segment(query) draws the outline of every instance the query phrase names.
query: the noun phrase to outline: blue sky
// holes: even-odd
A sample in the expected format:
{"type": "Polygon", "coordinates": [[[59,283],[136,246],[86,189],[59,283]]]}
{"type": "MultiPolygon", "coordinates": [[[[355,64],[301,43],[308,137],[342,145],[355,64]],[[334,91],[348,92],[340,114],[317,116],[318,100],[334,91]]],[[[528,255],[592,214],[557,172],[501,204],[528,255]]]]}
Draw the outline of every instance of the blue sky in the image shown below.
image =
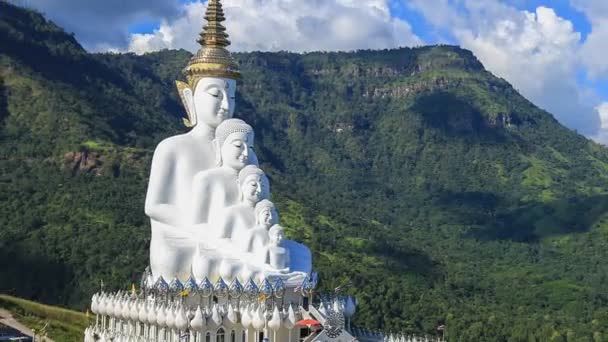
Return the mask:
{"type": "MultiPolygon", "coordinates": [[[[472,51],[489,71],[507,80],[526,97],[551,113],[564,124],[601,143],[608,143],[608,58],[604,58],[608,49],[608,0],[222,0],[227,18],[226,26],[231,37],[233,51],[264,50],[268,51],[285,50],[293,51],[375,49],[443,43],[459,45],[472,51]]],[[[76,36],[87,50],[143,53],[165,48],[183,48],[193,51],[197,49],[195,39],[203,23],[204,2],[185,0],[39,0],[12,0],[38,9],[76,36]]]]}
{"type": "Polygon", "coordinates": [[[160,19],[156,18],[152,19],[142,20],[141,21],[135,22],[129,25],[127,29],[129,33],[140,33],[138,34],[147,33],[151,33],[155,30],[159,28],[161,23],[160,19]]]}
{"type": "Polygon", "coordinates": [[[408,22],[412,27],[413,32],[425,42],[436,42],[443,39],[437,35],[433,26],[429,24],[421,14],[410,9],[407,4],[401,1],[390,1],[390,8],[391,14],[408,22]]]}

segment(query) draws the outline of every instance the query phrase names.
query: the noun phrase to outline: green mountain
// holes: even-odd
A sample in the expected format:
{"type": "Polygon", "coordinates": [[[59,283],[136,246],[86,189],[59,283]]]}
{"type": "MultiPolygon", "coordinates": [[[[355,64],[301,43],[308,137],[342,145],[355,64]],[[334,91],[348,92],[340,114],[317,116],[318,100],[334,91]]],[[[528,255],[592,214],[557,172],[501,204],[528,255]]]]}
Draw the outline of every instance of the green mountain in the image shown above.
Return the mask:
{"type": "MultiPolygon", "coordinates": [[[[449,341],[608,341],[608,150],[563,127],[551,115],[530,103],[505,81],[490,74],[470,52],[450,45],[345,53],[249,53],[236,55],[244,76],[237,92],[237,114],[256,129],[256,148],[263,167],[270,175],[274,200],[290,236],[309,245],[326,291],[349,280],[360,303],[355,323],[369,328],[435,334],[437,325],[446,324],[449,341]]],[[[152,149],[162,138],[185,131],[180,119],[185,116],[173,85],[190,55],[185,51],[164,51],[143,55],[86,53],[74,38],[37,13],[0,2],[0,291],[52,304],[83,308],[102,279],[111,288],[126,288],[138,279],[148,260],[149,224],[142,210],[152,149]]]]}

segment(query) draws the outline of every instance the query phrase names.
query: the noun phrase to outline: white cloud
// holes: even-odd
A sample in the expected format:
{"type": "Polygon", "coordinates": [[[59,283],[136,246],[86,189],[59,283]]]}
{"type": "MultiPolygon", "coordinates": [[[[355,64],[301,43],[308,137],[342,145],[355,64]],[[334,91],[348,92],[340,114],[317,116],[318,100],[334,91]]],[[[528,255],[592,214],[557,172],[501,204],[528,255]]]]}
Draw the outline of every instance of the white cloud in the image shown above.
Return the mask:
{"type": "Polygon", "coordinates": [[[594,136],[598,131],[600,124],[598,113],[593,107],[599,102],[593,91],[577,83],[577,74],[580,64],[582,46],[580,33],[576,32],[571,22],[557,15],[553,9],[541,6],[534,12],[522,11],[496,0],[462,0],[457,7],[454,2],[443,0],[413,0],[410,6],[420,12],[433,24],[449,31],[463,47],[472,50],[488,70],[512,83],[523,95],[542,108],[554,114],[562,123],[589,136],[594,136]]]}
{"type": "Polygon", "coordinates": [[[608,1],[602,0],[570,0],[571,5],[581,11],[585,13],[590,20],[592,24],[608,19],[608,1]]]}
{"type": "MultiPolygon", "coordinates": [[[[227,20],[225,24],[232,43],[231,51],[244,51],[261,50],[270,51],[285,50],[289,51],[346,50],[369,48],[377,49],[422,44],[421,40],[413,33],[409,24],[403,20],[392,17],[390,13],[387,0],[224,0],[223,5],[227,20]]],[[[149,34],[133,34],[128,49],[139,54],[164,48],[184,48],[191,51],[196,51],[198,47],[195,40],[203,24],[204,5],[197,2],[184,5],[182,15],[178,18],[164,21],[159,29],[149,34]]]]}
{"type": "Polygon", "coordinates": [[[92,0],[8,0],[18,5],[32,7],[44,13],[46,17],[54,21],[69,32],[74,32],[77,39],[89,51],[103,51],[124,49],[128,42],[129,37],[127,33],[131,24],[139,22],[155,22],[163,18],[174,18],[179,12],[179,0],[106,0],[102,1],[92,0]]]}
{"type": "Polygon", "coordinates": [[[582,52],[582,59],[586,66],[590,77],[595,79],[603,77],[608,77],[608,56],[606,50],[608,43],[608,1],[604,0],[570,0],[573,6],[583,12],[592,24],[592,30],[583,44],[582,52]]]}
{"type": "Polygon", "coordinates": [[[531,94],[540,95],[546,85],[543,81],[552,74],[567,75],[573,71],[580,35],[574,31],[571,23],[557,16],[553,10],[540,6],[535,13],[521,12],[509,17],[498,18],[490,25],[482,30],[476,31],[469,29],[458,29],[455,33],[464,46],[473,50],[489,69],[500,76],[508,78],[531,94]]]}
{"type": "Polygon", "coordinates": [[[603,144],[608,145],[608,102],[604,102],[597,107],[596,108],[598,115],[599,115],[601,124],[599,132],[593,137],[595,140],[603,144]]]}
{"type": "Polygon", "coordinates": [[[596,79],[602,77],[608,77],[608,55],[607,51],[608,43],[608,19],[607,21],[593,26],[593,30],[588,36],[584,44],[582,51],[582,56],[590,77],[596,79]]]}
{"type": "Polygon", "coordinates": [[[604,102],[596,108],[597,111],[599,115],[601,123],[601,128],[602,130],[606,130],[608,133],[608,102],[604,102]]]}

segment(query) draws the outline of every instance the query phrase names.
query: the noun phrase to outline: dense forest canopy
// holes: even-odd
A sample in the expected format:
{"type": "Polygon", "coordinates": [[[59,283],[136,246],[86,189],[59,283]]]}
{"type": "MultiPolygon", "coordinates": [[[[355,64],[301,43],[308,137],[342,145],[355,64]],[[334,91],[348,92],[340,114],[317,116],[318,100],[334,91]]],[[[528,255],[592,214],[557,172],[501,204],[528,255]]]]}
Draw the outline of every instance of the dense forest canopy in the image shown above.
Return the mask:
{"type": "MultiPolygon", "coordinates": [[[[349,280],[360,304],[355,323],[368,328],[435,334],[437,325],[445,324],[450,341],[608,341],[608,150],[563,127],[548,113],[531,104],[504,80],[491,75],[470,52],[450,45],[343,53],[236,53],[244,77],[238,88],[236,115],[255,127],[258,156],[271,179],[273,197],[289,236],[310,245],[325,290],[349,280]]],[[[143,55],[86,53],[74,38],[38,13],[0,2],[0,291],[45,302],[83,309],[102,279],[111,288],[127,288],[147,266],[150,226],[142,210],[151,155],[156,144],[164,138],[187,130],[180,122],[185,115],[173,87],[190,55],[187,51],[163,51],[143,55]]]]}

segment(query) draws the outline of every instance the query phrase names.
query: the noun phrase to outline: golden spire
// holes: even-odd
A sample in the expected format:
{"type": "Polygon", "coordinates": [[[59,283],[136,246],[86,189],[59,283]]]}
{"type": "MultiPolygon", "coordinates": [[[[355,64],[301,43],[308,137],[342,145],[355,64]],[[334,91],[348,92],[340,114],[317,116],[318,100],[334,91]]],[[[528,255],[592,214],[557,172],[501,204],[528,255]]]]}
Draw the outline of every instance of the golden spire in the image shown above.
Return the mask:
{"type": "Polygon", "coordinates": [[[203,30],[200,34],[200,38],[197,42],[203,46],[216,46],[225,47],[230,45],[230,41],[226,38],[229,36],[225,33],[226,29],[221,23],[225,20],[221,3],[217,0],[209,0],[206,12],[205,19],[208,23],[203,28],[203,30]]]}
{"type": "Polygon", "coordinates": [[[237,63],[226,48],[230,43],[226,29],[222,24],[225,18],[220,0],[208,0],[205,17],[207,24],[203,26],[203,30],[198,41],[201,46],[197,54],[192,57],[188,65],[183,71],[188,81],[190,88],[194,89],[198,80],[203,77],[218,77],[234,79],[240,79],[240,74],[237,63]]]}

